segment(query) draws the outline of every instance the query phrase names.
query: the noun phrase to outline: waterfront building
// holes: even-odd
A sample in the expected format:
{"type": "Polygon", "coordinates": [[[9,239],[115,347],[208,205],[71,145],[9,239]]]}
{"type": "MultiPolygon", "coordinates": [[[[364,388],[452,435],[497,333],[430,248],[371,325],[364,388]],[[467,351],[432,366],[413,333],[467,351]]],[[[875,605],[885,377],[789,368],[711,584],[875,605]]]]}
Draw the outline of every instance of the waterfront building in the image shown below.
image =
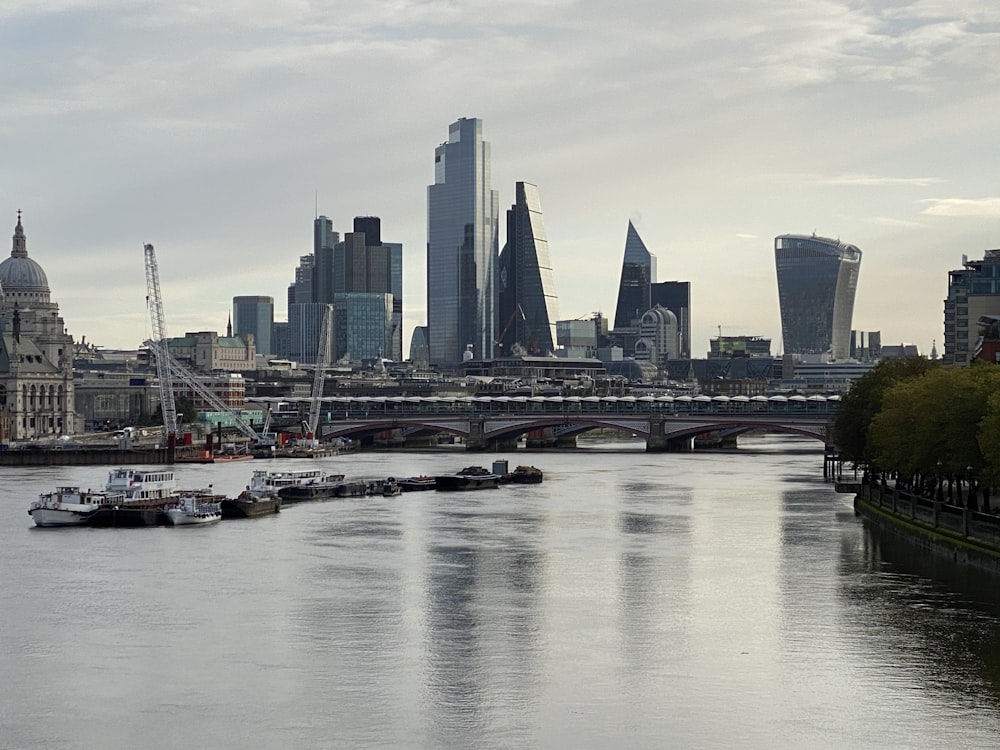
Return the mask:
{"type": "Polygon", "coordinates": [[[274,299],[269,296],[235,296],[233,300],[233,328],[237,336],[252,336],[257,354],[270,356],[276,353],[272,346],[272,337],[274,325],[274,299]]]}
{"type": "Polygon", "coordinates": [[[552,267],[537,186],[529,183],[516,182],[516,201],[507,212],[507,241],[499,257],[499,287],[498,322],[501,327],[496,346],[496,355],[525,354],[532,356],[549,356],[556,347],[555,323],[558,317],[558,301],[554,286],[552,267]]]}
{"type": "Polygon", "coordinates": [[[784,353],[798,356],[804,361],[834,361],[848,359],[850,352],[850,332],[862,253],[857,247],[837,240],[811,235],[786,234],[774,238],[775,257],[784,353]]]}
{"type": "Polygon", "coordinates": [[[66,328],[57,303],[53,302],[46,274],[40,265],[28,256],[26,236],[19,211],[14,231],[11,255],[0,264],[0,443],[76,432],[73,368],[74,343],[66,328]]]}
{"type": "Polygon", "coordinates": [[[650,288],[656,279],[656,257],[649,252],[631,221],[628,226],[613,328],[617,331],[635,328],[641,315],[651,308],[650,288]]]}
{"type": "Polygon", "coordinates": [[[469,345],[477,358],[490,357],[493,353],[496,329],[495,304],[496,300],[495,271],[498,246],[499,197],[491,185],[490,144],[483,140],[482,121],[477,118],[461,118],[450,125],[448,140],[434,149],[435,181],[428,188],[427,296],[428,312],[429,357],[431,364],[444,369],[456,369],[469,345]]]}
{"type": "Polygon", "coordinates": [[[652,362],[658,368],[666,368],[667,361],[680,357],[680,335],[677,319],[673,312],[657,304],[641,316],[639,323],[639,337],[635,346],[635,360],[652,362]]]}
{"type": "Polygon", "coordinates": [[[945,364],[967,365],[973,359],[979,332],[978,320],[984,316],[1000,314],[1000,249],[986,250],[982,260],[970,260],[966,255],[962,255],[962,268],[949,272],[947,297],[944,301],[944,353],[941,360],[945,364]]]}

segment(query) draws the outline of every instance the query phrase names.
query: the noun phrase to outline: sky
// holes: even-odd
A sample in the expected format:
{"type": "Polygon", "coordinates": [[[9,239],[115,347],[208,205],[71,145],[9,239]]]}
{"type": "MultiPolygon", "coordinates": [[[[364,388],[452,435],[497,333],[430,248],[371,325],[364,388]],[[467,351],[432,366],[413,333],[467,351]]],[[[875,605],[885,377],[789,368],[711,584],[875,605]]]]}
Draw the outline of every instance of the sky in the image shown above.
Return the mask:
{"type": "Polygon", "coordinates": [[[993,0],[696,0],[605,2],[601,0],[386,0],[382,2],[285,0],[0,0],[0,218],[12,231],[21,208],[30,257],[42,264],[70,335],[107,348],[136,348],[149,334],[142,247],[155,244],[168,334],[225,329],[234,295],[273,295],[278,320],[285,319],[286,291],[300,257],[312,251],[312,221],[319,210],[343,233],[357,215],[380,215],[383,239],[404,245],[404,351],[414,326],[426,323],[426,187],[433,182],[433,148],[447,139],[449,123],[463,116],[482,118],[502,212],[512,205],[517,180],[538,185],[562,319],[613,316],[628,221],[657,257],[658,279],[691,281],[692,354],[703,357],[712,335],[770,336],[776,354],[782,347],[772,238],[784,233],[814,233],[858,245],[863,253],[852,328],[881,331],[883,344],[907,342],[941,351],[948,271],[1000,244],[1000,188],[997,184],[1000,119],[1000,6],[993,0]]]}

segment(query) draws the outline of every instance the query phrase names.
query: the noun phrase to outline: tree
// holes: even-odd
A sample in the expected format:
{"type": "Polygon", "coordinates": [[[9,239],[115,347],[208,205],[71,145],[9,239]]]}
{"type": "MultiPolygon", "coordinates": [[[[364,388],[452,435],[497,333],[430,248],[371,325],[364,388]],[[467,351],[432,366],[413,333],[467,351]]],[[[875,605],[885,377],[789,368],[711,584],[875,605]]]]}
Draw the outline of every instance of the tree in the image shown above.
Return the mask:
{"type": "Polygon", "coordinates": [[[872,464],[873,453],[869,440],[869,433],[872,421],[882,408],[883,396],[887,389],[901,381],[918,377],[939,366],[937,362],[920,357],[884,361],[858,379],[844,397],[833,421],[833,440],[844,459],[858,463],[872,464]]]}

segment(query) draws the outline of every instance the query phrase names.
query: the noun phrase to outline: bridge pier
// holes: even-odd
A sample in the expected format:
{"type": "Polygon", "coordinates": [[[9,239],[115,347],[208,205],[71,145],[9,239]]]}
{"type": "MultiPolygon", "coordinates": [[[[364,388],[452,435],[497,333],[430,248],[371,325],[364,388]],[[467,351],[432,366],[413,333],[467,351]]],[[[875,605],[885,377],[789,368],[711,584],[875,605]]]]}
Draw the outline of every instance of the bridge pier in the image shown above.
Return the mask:
{"type": "Polygon", "coordinates": [[[554,431],[552,427],[545,427],[545,428],[533,430],[528,433],[526,437],[526,447],[530,449],[548,448],[555,447],[556,443],[556,439],[554,435],[554,431]]]}
{"type": "Polygon", "coordinates": [[[650,419],[650,429],[646,444],[646,452],[690,452],[694,450],[694,436],[672,437],[666,433],[667,421],[661,417],[650,419]]]}

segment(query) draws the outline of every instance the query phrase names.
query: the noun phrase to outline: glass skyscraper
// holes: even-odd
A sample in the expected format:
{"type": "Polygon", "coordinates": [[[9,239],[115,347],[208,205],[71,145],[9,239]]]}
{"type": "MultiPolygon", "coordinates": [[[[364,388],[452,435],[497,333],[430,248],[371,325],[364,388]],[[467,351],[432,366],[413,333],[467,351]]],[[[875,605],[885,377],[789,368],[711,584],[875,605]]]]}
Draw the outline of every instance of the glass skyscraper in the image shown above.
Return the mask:
{"type": "Polygon", "coordinates": [[[775,257],[784,353],[802,355],[807,361],[842,360],[849,358],[853,310],[862,253],[859,248],[836,240],[812,235],[788,235],[775,237],[775,257]]]}
{"type": "Polygon", "coordinates": [[[546,356],[555,350],[555,323],[558,318],[558,301],[555,290],[551,263],[537,186],[519,181],[516,185],[516,202],[507,212],[507,241],[499,257],[498,350],[493,355],[527,354],[533,356],[546,356]]]}
{"type": "Polygon", "coordinates": [[[656,281],[656,258],[647,249],[631,221],[629,220],[614,322],[614,328],[618,330],[637,328],[639,320],[645,312],[651,308],[650,285],[656,281]]]}
{"type": "Polygon", "coordinates": [[[449,139],[435,148],[435,182],[428,187],[427,297],[428,313],[429,353],[430,363],[446,369],[455,368],[462,360],[463,353],[470,344],[476,358],[492,357],[496,330],[495,303],[496,299],[495,270],[497,261],[499,200],[498,193],[491,188],[490,144],[482,138],[482,121],[476,118],[461,118],[449,126],[449,139]]]}
{"type": "Polygon", "coordinates": [[[233,322],[234,332],[238,335],[253,334],[255,342],[256,352],[263,355],[272,355],[276,353],[272,343],[272,332],[274,320],[274,299],[269,296],[235,296],[233,300],[233,322]]]}

